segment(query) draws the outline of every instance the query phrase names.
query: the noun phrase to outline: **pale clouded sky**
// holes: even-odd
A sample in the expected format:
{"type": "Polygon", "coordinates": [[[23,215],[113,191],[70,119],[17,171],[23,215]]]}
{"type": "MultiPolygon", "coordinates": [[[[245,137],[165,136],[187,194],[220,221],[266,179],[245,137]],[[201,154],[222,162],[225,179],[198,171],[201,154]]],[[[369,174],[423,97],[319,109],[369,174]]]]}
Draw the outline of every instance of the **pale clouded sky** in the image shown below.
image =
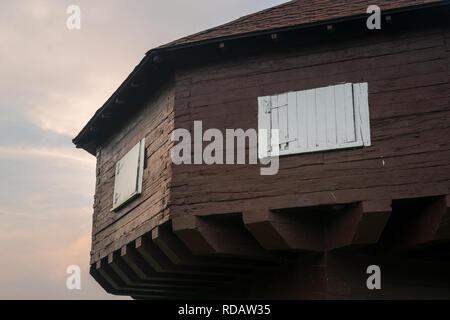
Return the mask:
{"type": "Polygon", "coordinates": [[[0,8],[0,299],[93,299],[116,298],[106,294],[88,274],[92,207],[95,179],[95,159],[83,151],[74,149],[71,140],[95,112],[110,96],[150,49],[189,34],[224,23],[239,17],[287,1],[281,0],[121,0],[83,0],[75,1],[53,0],[1,0],[0,8]],[[82,291],[70,291],[65,288],[66,267],[75,264],[82,267],[82,291]],[[69,31],[66,27],[66,9],[71,3],[81,7],[81,30],[69,31]]]}

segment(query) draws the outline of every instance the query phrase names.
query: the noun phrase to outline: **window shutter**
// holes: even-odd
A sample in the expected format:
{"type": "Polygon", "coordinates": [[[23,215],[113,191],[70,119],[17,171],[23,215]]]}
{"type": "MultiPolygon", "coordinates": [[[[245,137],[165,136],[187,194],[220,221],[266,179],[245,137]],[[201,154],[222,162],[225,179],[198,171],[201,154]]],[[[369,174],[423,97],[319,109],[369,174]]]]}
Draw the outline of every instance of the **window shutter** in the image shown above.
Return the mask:
{"type": "Polygon", "coordinates": [[[116,172],[114,180],[114,188],[113,205],[112,212],[120,208],[132,199],[142,193],[143,173],[145,158],[145,137],[136,145],[121,159],[116,163],[116,172]]]}
{"type": "Polygon", "coordinates": [[[280,151],[283,150],[283,151],[288,149],[289,138],[288,125],[288,94],[282,94],[277,96],[278,123],[279,128],[279,143],[280,151]]]}
{"type": "Polygon", "coordinates": [[[298,142],[297,144],[300,151],[308,149],[308,117],[307,108],[308,104],[307,99],[307,91],[301,91],[296,93],[297,99],[297,114],[298,136],[298,142]]]}
{"type": "Polygon", "coordinates": [[[287,94],[282,94],[280,95],[272,96],[271,99],[272,104],[271,111],[271,119],[272,129],[278,129],[278,142],[276,139],[272,139],[271,143],[272,147],[272,155],[276,155],[275,152],[277,150],[279,154],[283,153],[287,150],[288,132],[287,98],[287,94]]]}
{"type": "Polygon", "coordinates": [[[345,84],[341,85],[334,86],[335,96],[336,120],[337,128],[337,146],[343,146],[348,143],[356,142],[355,121],[354,113],[353,94],[352,84],[345,84]]]}
{"type": "Polygon", "coordinates": [[[311,90],[307,90],[305,98],[306,98],[304,109],[306,110],[306,114],[304,115],[306,118],[306,126],[307,130],[306,134],[307,134],[306,138],[307,144],[306,149],[313,149],[318,147],[317,140],[317,130],[316,105],[316,93],[315,89],[311,90]]]}
{"type": "Polygon", "coordinates": [[[368,83],[353,84],[353,89],[355,112],[355,121],[357,128],[357,136],[362,142],[364,146],[371,146],[370,120],[369,106],[368,99],[368,83]]]}
{"type": "Polygon", "coordinates": [[[324,94],[326,95],[325,101],[326,117],[326,145],[331,148],[337,145],[338,138],[337,129],[336,111],[335,102],[335,87],[327,87],[324,94]]]}
{"type": "MultiPolygon", "coordinates": [[[[280,129],[279,124],[278,101],[278,96],[272,96],[270,97],[271,105],[270,115],[271,119],[271,130],[278,130],[280,129]]],[[[269,134],[271,138],[270,145],[270,155],[272,156],[276,156],[275,150],[279,151],[279,140],[278,142],[273,139],[273,135],[272,132],[269,134]]],[[[280,139],[280,134],[278,136],[280,139]]]]}
{"type": "Polygon", "coordinates": [[[288,95],[288,135],[289,139],[288,144],[288,148],[287,153],[292,154],[298,152],[299,146],[298,148],[298,143],[299,133],[298,135],[299,127],[298,119],[297,100],[297,94],[291,91],[288,95]]]}
{"type": "Polygon", "coordinates": [[[368,97],[368,87],[367,83],[354,84],[349,83],[321,88],[300,91],[259,98],[259,129],[265,129],[269,130],[267,140],[261,140],[260,149],[264,149],[262,144],[267,147],[267,151],[273,155],[275,150],[279,151],[276,155],[282,155],[320,151],[365,146],[370,146],[370,131],[368,97]],[[279,141],[271,141],[270,134],[271,129],[279,129],[279,141]]]}
{"type": "Polygon", "coordinates": [[[271,134],[270,145],[270,151],[272,156],[289,154],[297,152],[298,148],[297,143],[296,145],[298,134],[297,111],[296,97],[295,93],[287,93],[283,94],[262,98],[266,101],[270,101],[270,111],[269,115],[270,121],[270,130],[278,130],[278,142],[271,134]]]}
{"type": "Polygon", "coordinates": [[[271,115],[271,102],[270,97],[260,97],[258,100],[258,154],[260,159],[265,158],[270,155],[270,145],[271,115]]]}

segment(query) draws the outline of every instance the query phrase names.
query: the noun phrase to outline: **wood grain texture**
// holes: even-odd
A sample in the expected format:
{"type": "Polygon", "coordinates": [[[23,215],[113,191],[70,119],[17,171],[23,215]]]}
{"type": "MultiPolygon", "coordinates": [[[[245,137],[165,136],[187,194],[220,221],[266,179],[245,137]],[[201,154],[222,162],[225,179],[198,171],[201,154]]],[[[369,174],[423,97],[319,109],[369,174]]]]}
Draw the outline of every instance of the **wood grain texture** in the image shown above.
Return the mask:
{"type": "Polygon", "coordinates": [[[170,135],[173,131],[174,107],[174,97],[173,90],[168,86],[163,88],[147,101],[141,110],[133,119],[102,146],[97,158],[97,183],[94,207],[93,228],[93,236],[91,261],[95,262],[117,250],[138,237],[150,231],[156,226],[168,220],[168,204],[171,175],[171,161],[170,154],[171,146],[170,135]],[[114,186],[115,164],[138,140],[146,138],[145,162],[143,179],[142,194],[134,200],[116,212],[111,212],[114,186]]]}
{"type": "Polygon", "coordinates": [[[450,125],[448,47],[448,30],[437,28],[423,31],[404,31],[400,34],[348,39],[331,47],[328,43],[284,52],[276,52],[179,70],[176,76],[175,126],[190,129],[194,120],[202,120],[204,129],[257,128],[258,97],[309,89],[348,82],[368,82],[372,144],[370,147],[292,156],[281,158],[279,175],[260,177],[258,166],[243,165],[235,166],[174,166],[170,200],[171,216],[224,214],[257,209],[267,210],[284,208],[426,196],[447,194],[450,184],[450,147],[449,143],[450,125]]]}
{"type": "MultiPolygon", "coordinates": [[[[151,96],[139,113],[104,144],[98,153],[96,194],[94,203],[92,261],[96,262],[174,217],[221,215],[260,209],[265,210],[409,198],[448,194],[450,183],[450,127],[449,84],[450,38],[448,29],[435,28],[417,31],[401,31],[368,37],[351,38],[330,44],[324,43],[217,62],[210,62],[200,66],[189,66],[176,70],[174,82],[169,83],[151,96]],[[203,120],[203,129],[216,128],[221,130],[258,128],[258,97],[279,94],[284,92],[305,90],[349,82],[368,82],[372,146],[369,147],[299,155],[281,158],[279,175],[260,177],[260,167],[253,165],[207,165],[176,166],[171,163],[170,154],[171,146],[170,135],[174,128],[185,128],[193,132],[193,121],[203,120]],[[143,188],[143,194],[115,214],[111,214],[115,164],[136,142],[145,137],[147,141],[143,188]]],[[[328,113],[325,100],[321,112],[328,113]]],[[[324,136],[319,139],[338,139],[324,136]]]]}

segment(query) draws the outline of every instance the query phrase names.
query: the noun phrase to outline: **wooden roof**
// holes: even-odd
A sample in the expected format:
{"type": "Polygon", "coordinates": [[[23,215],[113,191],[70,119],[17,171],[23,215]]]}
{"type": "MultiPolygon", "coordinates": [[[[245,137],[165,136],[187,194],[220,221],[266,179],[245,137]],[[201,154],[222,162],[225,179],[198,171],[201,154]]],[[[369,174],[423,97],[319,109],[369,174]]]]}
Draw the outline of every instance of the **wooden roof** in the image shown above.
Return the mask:
{"type": "Polygon", "coordinates": [[[174,41],[160,47],[161,48],[169,47],[198,42],[217,38],[235,36],[261,31],[285,28],[300,25],[310,24],[325,21],[365,14],[368,7],[374,4],[378,5],[382,11],[442,2],[445,0],[380,0],[375,2],[371,0],[293,0],[286,3],[252,14],[245,16],[230,22],[174,41]]]}

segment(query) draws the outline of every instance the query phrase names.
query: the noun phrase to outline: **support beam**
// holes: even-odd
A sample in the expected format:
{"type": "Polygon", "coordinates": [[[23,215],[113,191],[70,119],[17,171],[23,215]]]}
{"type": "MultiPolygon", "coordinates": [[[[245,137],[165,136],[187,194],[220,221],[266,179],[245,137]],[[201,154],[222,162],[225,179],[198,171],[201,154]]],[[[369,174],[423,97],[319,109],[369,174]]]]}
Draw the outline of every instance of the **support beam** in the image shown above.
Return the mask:
{"type": "Polygon", "coordinates": [[[449,211],[450,203],[449,195],[438,196],[422,198],[406,199],[401,199],[393,201],[393,210],[392,215],[384,232],[381,239],[380,250],[389,251],[408,251],[421,249],[427,246],[432,246],[450,240],[450,215],[449,211]]]}
{"type": "Polygon", "coordinates": [[[440,200],[442,208],[436,210],[443,212],[439,218],[439,224],[436,231],[434,238],[434,240],[439,241],[446,241],[450,240],[450,195],[446,195],[443,199],[440,200]]]}
{"type": "MultiPolygon", "coordinates": [[[[90,270],[90,275],[94,278],[107,293],[115,295],[125,296],[129,295],[129,292],[118,290],[113,289],[109,284],[100,274],[96,268],[95,265],[91,265],[90,270]]],[[[166,300],[167,298],[165,297],[149,295],[143,295],[140,293],[136,293],[136,295],[132,298],[136,297],[136,299],[143,300],[151,299],[152,300],[166,300]]]]}
{"type": "Polygon", "coordinates": [[[213,279],[218,282],[227,282],[232,280],[240,274],[234,274],[228,270],[218,269],[206,267],[196,267],[173,264],[155,244],[151,240],[146,237],[141,237],[136,240],[136,249],[144,260],[151,265],[152,268],[158,272],[162,272],[188,275],[197,277],[200,279],[213,279]]]}
{"type": "Polygon", "coordinates": [[[142,297],[150,299],[168,299],[172,299],[181,298],[184,296],[170,293],[160,292],[156,292],[149,290],[139,288],[135,288],[127,287],[124,283],[109,267],[107,261],[102,261],[96,264],[96,267],[92,266],[90,272],[96,280],[100,282],[107,292],[116,295],[130,295],[142,297]]]}
{"type": "Polygon", "coordinates": [[[365,245],[376,244],[379,240],[382,233],[385,228],[390,216],[392,210],[391,205],[391,200],[379,200],[375,201],[365,201],[358,203],[355,207],[350,207],[342,212],[334,215],[328,222],[328,226],[325,235],[326,250],[328,250],[355,245],[365,245]]]}
{"type": "Polygon", "coordinates": [[[243,211],[243,220],[246,227],[263,248],[267,250],[302,250],[321,251],[323,247],[321,231],[321,226],[302,219],[299,215],[295,216],[286,214],[278,214],[266,209],[259,210],[243,211]]]}
{"type": "Polygon", "coordinates": [[[195,293],[199,288],[185,287],[180,286],[174,287],[160,286],[152,282],[142,281],[140,279],[128,266],[121,258],[119,252],[117,252],[108,256],[108,264],[124,284],[126,287],[140,289],[147,289],[153,292],[158,292],[174,294],[188,296],[195,293]]]}
{"type": "Polygon", "coordinates": [[[364,201],[359,203],[336,206],[305,208],[299,208],[273,211],[269,210],[252,210],[243,212],[243,221],[247,228],[264,249],[271,250],[283,250],[316,251],[322,252],[352,245],[365,245],[377,243],[380,236],[388,220],[391,210],[390,201],[382,201],[370,202],[364,201]]]}
{"type": "Polygon", "coordinates": [[[171,230],[172,226],[159,226],[152,230],[152,237],[153,241],[158,247],[170,260],[173,264],[186,266],[201,267],[211,270],[218,268],[222,270],[227,270],[232,273],[245,275],[252,274],[255,268],[264,269],[273,267],[273,263],[267,262],[256,261],[243,258],[234,259],[232,258],[212,257],[193,255],[186,246],[171,230]]]}
{"type": "Polygon", "coordinates": [[[130,244],[127,246],[122,248],[121,252],[121,256],[124,261],[135,273],[141,281],[145,281],[160,285],[160,286],[175,287],[214,287],[217,285],[217,281],[208,277],[203,277],[200,279],[198,275],[194,275],[174,273],[168,273],[158,272],[153,269],[151,265],[146,262],[135,249],[134,244],[130,244]]]}
{"type": "Polygon", "coordinates": [[[244,226],[240,215],[223,215],[216,217],[202,217],[190,216],[173,218],[173,229],[176,235],[183,241],[193,254],[200,255],[216,255],[236,257],[245,257],[260,260],[270,260],[276,257],[263,249],[254,239],[244,226]]]}

